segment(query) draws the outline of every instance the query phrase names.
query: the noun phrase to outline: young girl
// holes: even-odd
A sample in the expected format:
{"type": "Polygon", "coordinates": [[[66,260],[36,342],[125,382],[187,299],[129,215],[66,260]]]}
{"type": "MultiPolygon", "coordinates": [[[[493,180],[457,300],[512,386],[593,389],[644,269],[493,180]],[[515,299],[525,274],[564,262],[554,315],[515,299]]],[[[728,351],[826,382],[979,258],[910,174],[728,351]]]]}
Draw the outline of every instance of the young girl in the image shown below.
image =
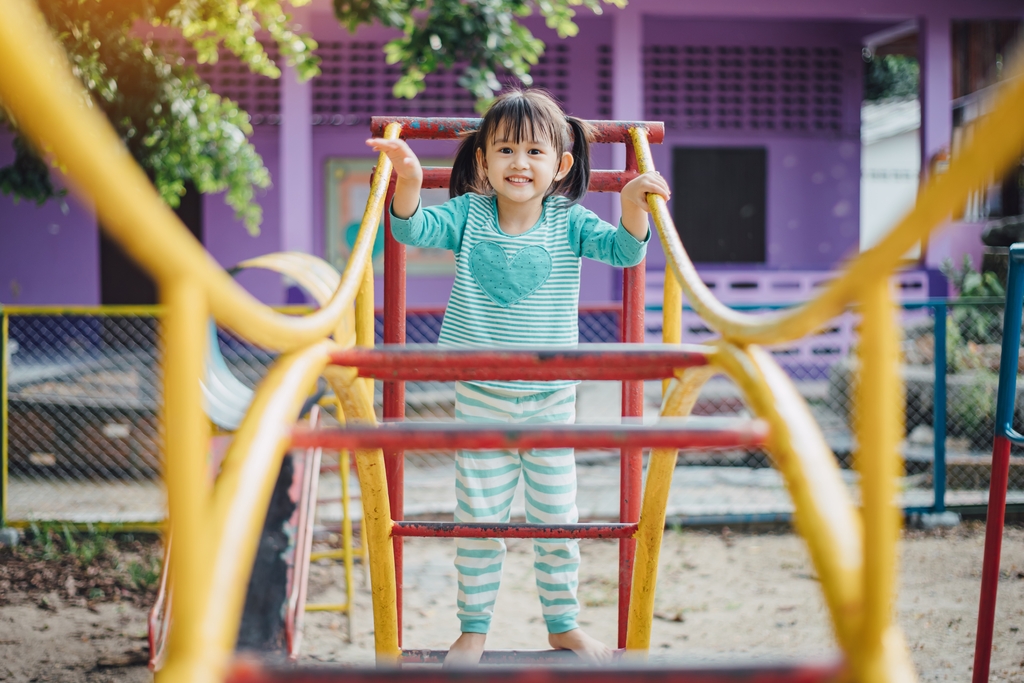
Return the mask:
{"type": "MultiPolygon", "coordinates": [[[[512,90],[498,97],[486,114],[479,129],[462,140],[452,169],[449,202],[437,207],[420,208],[422,168],[408,145],[402,140],[370,139],[367,144],[390,157],[398,178],[390,212],[394,238],[410,246],[451,249],[456,257],[456,276],[438,343],[446,347],[577,346],[580,260],[583,256],[619,267],[635,266],[643,259],[649,238],[646,193],[670,197],[668,185],[658,174],[644,174],[629,182],[621,191],[622,223],[615,228],[578,204],[590,185],[589,125],[565,114],[550,96],[540,90],[512,90]]],[[[508,522],[513,495],[521,473],[525,481],[526,516],[530,523],[575,523],[578,519],[573,449],[461,451],[456,454],[456,522],[508,522]]],[[[534,423],[574,423],[576,381],[550,382],[459,382],[456,386],[456,419],[467,422],[534,423]]],[[[534,542],[536,580],[551,647],[574,650],[584,661],[607,662],[612,651],[577,627],[578,542],[570,539],[539,539],[534,542]]],[[[450,648],[444,666],[477,664],[482,654],[499,585],[506,544],[500,539],[457,539],[458,609],[462,635],[450,648]]]]}

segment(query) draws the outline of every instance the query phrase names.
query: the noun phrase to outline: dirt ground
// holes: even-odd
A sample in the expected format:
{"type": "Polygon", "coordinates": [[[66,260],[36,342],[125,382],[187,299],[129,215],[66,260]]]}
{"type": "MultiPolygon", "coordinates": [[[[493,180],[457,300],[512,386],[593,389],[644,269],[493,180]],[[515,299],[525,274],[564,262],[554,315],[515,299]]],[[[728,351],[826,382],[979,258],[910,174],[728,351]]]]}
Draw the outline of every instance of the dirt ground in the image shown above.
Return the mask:
{"type": "MultiPolygon", "coordinates": [[[[828,659],[836,654],[819,586],[801,540],[792,534],[754,534],[671,531],[665,536],[652,647],[659,661],[700,663],[787,658],[828,659]]],[[[11,593],[9,604],[0,607],[0,681],[147,681],[151,675],[139,664],[145,643],[145,611],[132,603],[73,606],[52,593],[45,608],[11,593]]],[[[901,580],[897,611],[922,681],[967,681],[971,670],[984,530],[978,525],[965,525],[956,530],[930,533],[908,532],[901,543],[901,580]]],[[[454,607],[455,579],[450,542],[409,538],[406,547],[405,647],[446,648],[458,633],[454,607]]],[[[532,576],[530,542],[512,540],[489,648],[541,648],[547,645],[532,576]]],[[[1005,536],[991,681],[1024,681],[1024,529],[1009,529],[1005,536]]],[[[307,615],[303,658],[307,663],[339,662],[351,665],[372,664],[372,627],[369,598],[362,569],[358,567],[352,643],[346,643],[347,625],[343,616],[315,612],[307,615]]],[[[615,642],[615,573],[617,550],[613,542],[584,541],[580,594],[584,607],[580,625],[607,643],[615,642]]],[[[340,567],[324,562],[312,568],[310,602],[342,599],[340,567]]]]}

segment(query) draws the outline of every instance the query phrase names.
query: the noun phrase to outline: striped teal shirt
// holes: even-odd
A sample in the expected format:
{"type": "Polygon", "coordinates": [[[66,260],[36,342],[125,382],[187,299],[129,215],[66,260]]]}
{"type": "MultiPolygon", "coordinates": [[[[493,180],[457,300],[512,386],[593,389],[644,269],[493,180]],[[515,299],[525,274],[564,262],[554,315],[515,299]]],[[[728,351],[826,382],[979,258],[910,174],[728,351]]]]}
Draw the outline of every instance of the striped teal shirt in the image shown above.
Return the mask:
{"type": "MultiPolygon", "coordinates": [[[[439,337],[439,345],[456,348],[475,347],[492,348],[532,346],[572,347],[578,344],[578,309],[581,256],[619,267],[629,267],[642,262],[651,233],[641,243],[620,225],[616,227],[598,218],[594,213],[559,196],[546,197],[541,217],[535,226],[521,235],[508,235],[499,228],[496,198],[469,193],[453,199],[440,206],[420,208],[407,220],[391,217],[392,233],[398,241],[412,246],[453,250],[456,262],[456,276],[439,337]]],[[[477,382],[482,386],[525,393],[554,390],[577,382],[562,381],[554,382],[477,382]]]]}

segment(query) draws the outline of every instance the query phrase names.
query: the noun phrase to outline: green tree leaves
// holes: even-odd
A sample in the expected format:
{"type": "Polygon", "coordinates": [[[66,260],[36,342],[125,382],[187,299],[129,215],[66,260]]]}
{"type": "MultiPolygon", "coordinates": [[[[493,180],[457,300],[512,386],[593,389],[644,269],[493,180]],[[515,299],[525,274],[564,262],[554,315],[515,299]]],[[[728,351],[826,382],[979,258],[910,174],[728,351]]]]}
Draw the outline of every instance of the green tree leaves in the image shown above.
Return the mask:
{"type": "Polygon", "coordinates": [[[425,88],[425,76],[441,68],[450,68],[459,62],[467,65],[458,83],[476,96],[479,108],[485,108],[502,86],[496,74],[507,71],[527,85],[532,83],[529,71],[543,53],[544,44],[516,19],[537,11],[561,38],[575,36],[579,29],[573,19],[579,6],[598,14],[603,11],[603,3],[623,8],[627,0],[556,0],[334,0],[335,16],[351,31],[376,19],[383,25],[401,29],[404,35],[384,47],[388,64],[401,64],[403,72],[393,88],[394,96],[412,99],[425,88]]]}
{"type": "MultiPolygon", "coordinates": [[[[252,234],[258,233],[263,213],[254,199],[255,189],[270,186],[270,175],[249,139],[253,132],[247,114],[229,99],[220,97],[177,55],[162,53],[158,45],[135,37],[132,30],[141,22],[177,29],[196,50],[199,63],[215,63],[222,49],[234,53],[252,72],[275,78],[281,74],[258,37],[266,33],[303,80],[319,74],[315,40],[297,29],[279,0],[36,0],[59,43],[64,47],[74,72],[114,126],[137,161],[149,173],[162,197],[172,206],[177,206],[189,180],[202,193],[226,192],[225,199],[252,234]]],[[[576,36],[579,29],[573,20],[579,7],[600,14],[605,4],[623,8],[627,0],[333,0],[337,19],[351,31],[375,22],[402,30],[403,36],[385,45],[386,62],[401,65],[402,74],[393,87],[394,96],[411,99],[425,89],[425,76],[439,69],[465,64],[459,83],[477,98],[479,109],[485,108],[502,86],[497,74],[509,73],[527,85],[533,83],[528,71],[542,56],[544,45],[518,20],[537,12],[560,37],[576,36]]],[[[21,136],[15,138],[16,160],[0,172],[0,192],[40,203],[63,194],[53,184],[48,167],[21,136]]],[[[17,131],[16,121],[5,120],[0,106],[0,122],[17,131]]],[[[288,0],[296,8],[311,0],[288,0]]]]}

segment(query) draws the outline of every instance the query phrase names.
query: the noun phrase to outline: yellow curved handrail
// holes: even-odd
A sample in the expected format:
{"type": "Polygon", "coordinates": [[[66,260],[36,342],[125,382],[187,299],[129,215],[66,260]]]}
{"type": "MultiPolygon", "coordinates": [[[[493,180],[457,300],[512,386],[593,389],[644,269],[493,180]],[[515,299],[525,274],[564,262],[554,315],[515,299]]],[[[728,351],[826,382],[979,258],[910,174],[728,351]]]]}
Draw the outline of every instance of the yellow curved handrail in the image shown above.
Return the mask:
{"type": "MultiPolygon", "coordinates": [[[[68,69],[67,60],[49,34],[37,11],[27,0],[0,0],[0,96],[22,131],[68,175],[76,189],[93,202],[105,230],[162,286],[184,277],[201,288],[208,298],[210,311],[219,323],[261,346],[280,352],[297,349],[330,335],[343,320],[363,283],[364,269],[368,266],[392,167],[386,155],[380,154],[366,211],[342,281],[330,301],[318,311],[299,317],[282,315],[256,300],[218,266],[156,193],[141,169],[136,165],[112,127],[68,69]]],[[[397,138],[401,126],[387,127],[383,137],[397,138]]]]}
{"type": "MultiPolygon", "coordinates": [[[[877,245],[857,256],[828,288],[812,300],[790,311],[766,314],[742,313],[729,308],[717,300],[700,278],[682,244],[664,200],[656,195],[648,195],[648,200],[669,268],[674,274],[692,307],[711,328],[735,344],[773,344],[789,342],[815,332],[857,299],[861,285],[878,277],[895,271],[904,255],[945,220],[964,206],[970,193],[988,184],[992,177],[1000,177],[1019,159],[1024,148],[1024,127],[1020,121],[1020,112],[1024,110],[1024,78],[1008,78],[992,112],[981,120],[960,153],[952,160],[948,172],[931,177],[920,192],[916,206],[877,245]]],[[[649,144],[644,130],[631,131],[640,173],[654,170],[649,144]]],[[[1024,72],[1024,60],[1018,58],[1014,74],[1024,72]]]]}
{"type": "MultiPolygon", "coordinates": [[[[321,373],[330,381],[339,400],[339,417],[374,422],[369,386],[350,369],[325,366],[331,349],[373,342],[373,278],[370,257],[392,167],[381,154],[353,253],[334,290],[322,273],[310,273],[322,309],[303,317],[284,316],[257,302],[220,269],[166,207],[73,75],[38,13],[27,0],[0,0],[0,97],[23,131],[73,178],[77,188],[93,200],[104,227],[157,281],[164,304],[166,471],[171,530],[180,539],[169,559],[175,590],[167,669],[159,674],[161,681],[213,681],[221,677],[228,662],[260,526],[256,510],[264,510],[276,465],[288,446],[288,429],[309,386],[321,373]],[[208,312],[243,338],[285,353],[265,379],[225,461],[223,473],[216,485],[209,484],[204,453],[209,429],[200,412],[199,378],[202,370],[208,312]]],[[[666,414],[688,412],[701,383],[717,368],[740,383],[753,410],[774,427],[769,448],[794,500],[797,528],[806,536],[842,648],[848,655],[853,678],[864,681],[913,681],[914,675],[901,634],[891,621],[897,530],[894,480],[901,434],[896,335],[885,277],[895,269],[901,256],[964,203],[969,192],[1006,170],[1024,148],[1024,130],[1017,112],[1024,110],[1024,79],[1009,79],[1004,93],[947,172],[926,184],[913,211],[877,246],[859,256],[820,296],[792,311],[760,316],[737,313],[716,300],[701,282],[680,241],[662,198],[647,197],[667,257],[665,341],[679,342],[680,293],[723,339],[709,356],[710,368],[683,374],[665,398],[666,414]],[[862,519],[858,517],[828,449],[794,386],[759,344],[787,342],[814,331],[855,301],[864,313],[856,404],[861,416],[857,429],[864,496],[862,519]]],[[[398,655],[391,529],[382,454],[379,450],[357,452],[371,569],[377,658],[388,663],[398,655]]],[[[673,459],[657,457],[658,476],[648,476],[638,536],[640,543],[628,642],[632,649],[648,646],[655,576],[673,459]]],[[[642,129],[630,131],[640,171],[654,170],[646,134],[642,129]]],[[[249,264],[300,270],[310,257],[289,255],[255,260],[249,264]]],[[[386,127],[384,137],[398,137],[398,124],[386,127]]]]}

